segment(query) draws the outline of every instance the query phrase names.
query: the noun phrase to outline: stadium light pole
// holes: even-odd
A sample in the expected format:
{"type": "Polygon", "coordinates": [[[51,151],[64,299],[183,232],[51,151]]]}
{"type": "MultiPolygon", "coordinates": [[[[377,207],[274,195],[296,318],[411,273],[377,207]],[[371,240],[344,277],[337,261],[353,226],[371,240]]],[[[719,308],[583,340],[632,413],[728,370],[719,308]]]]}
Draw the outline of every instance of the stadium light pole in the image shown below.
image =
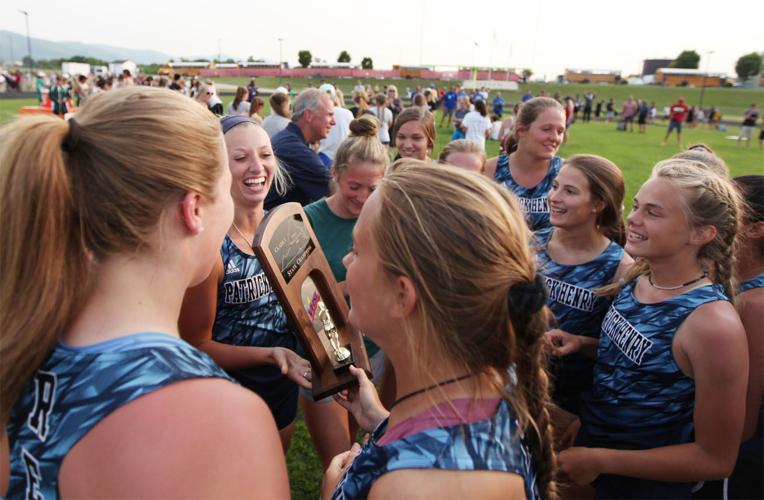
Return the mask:
{"type": "Polygon", "coordinates": [[[699,108],[702,109],[703,105],[706,80],[706,75],[707,77],[708,70],[710,63],[710,56],[715,53],[713,50],[705,52],[707,57],[706,64],[706,69],[703,75],[702,85],[701,89],[700,98],[699,108]]]}
{"type": "Polygon", "coordinates": [[[28,11],[23,10],[19,10],[25,17],[26,26],[27,42],[28,47],[29,67],[29,72],[31,76],[33,68],[33,63],[31,47],[31,41],[29,25],[29,15],[28,11]]]}

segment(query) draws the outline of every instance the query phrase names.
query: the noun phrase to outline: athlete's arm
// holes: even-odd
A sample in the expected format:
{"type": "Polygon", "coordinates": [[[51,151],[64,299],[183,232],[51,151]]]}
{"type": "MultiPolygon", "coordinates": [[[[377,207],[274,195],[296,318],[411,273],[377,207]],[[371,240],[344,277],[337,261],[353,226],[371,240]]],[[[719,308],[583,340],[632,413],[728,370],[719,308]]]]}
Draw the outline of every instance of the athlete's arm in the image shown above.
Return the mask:
{"type": "Polygon", "coordinates": [[[73,447],[63,461],[59,476],[61,496],[65,498],[289,498],[289,488],[283,451],[274,421],[268,408],[261,399],[249,391],[222,379],[195,379],[176,383],[134,400],[103,419],[73,447]]]}
{"type": "Polygon", "coordinates": [[[565,356],[580,351],[586,356],[591,359],[596,359],[599,341],[598,338],[572,334],[566,331],[558,329],[553,329],[545,333],[546,344],[549,352],[555,356],[565,356]]]}
{"type": "Polygon", "coordinates": [[[674,342],[674,358],[681,369],[695,380],[694,442],[652,449],[631,451],[596,448],[572,448],[561,453],[559,459],[560,469],[578,484],[588,484],[601,474],[613,474],[662,481],[685,482],[718,479],[728,476],[732,471],[736,461],[743,428],[748,362],[745,332],[734,308],[727,302],[719,301],[703,305],[690,315],[677,332],[674,342]]]}
{"type": "Polygon", "coordinates": [[[489,159],[486,161],[485,170],[485,175],[492,179],[494,178],[497,164],[498,160],[498,156],[489,159]]]}
{"type": "Polygon", "coordinates": [[[520,475],[506,472],[486,471],[460,471],[429,469],[402,469],[385,474],[374,482],[368,496],[369,500],[375,500],[395,498],[418,498],[425,499],[438,498],[525,499],[524,481],[520,475]]]}
{"type": "Polygon", "coordinates": [[[222,259],[217,259],[210,276],[198,285],[190,288],[186,291],[179,319],[179,330],[182,338],[197,348],[208,354],[218,365],[227,370],[241,369],[259,365],[275,365],[292,380],[306,388],[310,388],[310,364],[291,350],[279,347],[234,346],[213,340],[212,331],[216,317],[217,291],[224,274],[222,259]]]}
{"type": "Polygon", "coordinates": [[[749,377],[746,402],[746,415],[743,436],[743,440],[750,439],[756,430],[758,423],[758,415],[764,393],[764,323],[761,319],[764,315],[764,289],[757,288],[743,293],[738,296],[738,310],[746,333],[749,352],[749,377]]]}

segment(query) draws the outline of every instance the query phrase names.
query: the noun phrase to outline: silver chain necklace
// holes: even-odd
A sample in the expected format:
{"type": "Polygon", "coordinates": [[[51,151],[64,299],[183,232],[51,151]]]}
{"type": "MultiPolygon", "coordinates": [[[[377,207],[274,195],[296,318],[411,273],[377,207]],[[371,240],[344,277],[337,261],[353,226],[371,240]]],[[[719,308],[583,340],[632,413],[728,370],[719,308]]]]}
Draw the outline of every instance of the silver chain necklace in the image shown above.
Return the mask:
{"type": "Polygon", "coordinates": [[[236,224],[232,222],[232,226],[241,238],[249,245],[253,252],[255,252],[253,242],[254,244],[254,236],[252,242],[249,241],[239,229],[236,225],[236,224]]]}

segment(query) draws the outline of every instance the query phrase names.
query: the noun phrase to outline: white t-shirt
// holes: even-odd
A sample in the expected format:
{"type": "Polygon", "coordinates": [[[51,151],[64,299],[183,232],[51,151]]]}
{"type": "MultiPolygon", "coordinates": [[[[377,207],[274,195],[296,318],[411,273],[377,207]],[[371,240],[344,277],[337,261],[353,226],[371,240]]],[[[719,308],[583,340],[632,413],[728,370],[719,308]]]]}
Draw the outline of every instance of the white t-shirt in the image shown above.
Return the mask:
{"type": "Polygon", "coordinates": [[[234,110],[233,105],[233,100],[227,107],[226,115],[241,115],[248,116],[250,108],[250,103],[246,101],[240,102],[238,108],[234,110]]]}
{"type": "Polygon", "coordinates": [[[265,118],[262,125],[263,128],[268,134],[271,139],[279,132],[285,128],[290,122],[290,120],[274,113],[265,118]]]}
{"type": "Polygon", "coordinates": [[[369,111],[380,120],[379,137],[380,141],[384,144],[386,144],[390,142],[389,128],[392,123],[393,118],[392,113],[389,108],[385,107],[379,108],[375,106],[369,108],[369,111]],[[381,115],[380,117],[377,111],[381,109],[381,115]]]}
{"type": "Polygon", "coordinates": [[[462,126],[468,130],[466,130],[465,139],[469,140],[478,144],[485,150],[486,131],[491,129],[492,126],[489,118],[482,116],[478,111],[473,111],[466,114],[462,122],[462,126]]]}
{"type": "Polygon", "coordinates": [[[350,135],[349,123],[354,119],[353,113],[345,108],[334,107],[334,116],[335,124],[331,129],[327,137],[319,142],[319,153],[323,153],[333,161],[335,156],[336,151],[339,145],[344,139],[350,135]]]}

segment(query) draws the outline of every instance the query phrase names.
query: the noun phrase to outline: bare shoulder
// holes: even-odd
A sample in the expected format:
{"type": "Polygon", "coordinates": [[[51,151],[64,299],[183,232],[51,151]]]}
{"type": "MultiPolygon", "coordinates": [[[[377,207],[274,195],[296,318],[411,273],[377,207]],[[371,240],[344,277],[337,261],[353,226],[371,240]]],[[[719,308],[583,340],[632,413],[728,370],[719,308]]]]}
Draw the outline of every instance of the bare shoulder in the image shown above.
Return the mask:
{"type": "Polygon", "coordinates": [[[404,469],[388,473],[379,478],[373,485],[369,495],[369,499],[406,498],[452,498],[465,499],[472,498],[479,499],[506,498],[518,499],[525,498],[524,480],[521,476],[513,473],[490,471],[456,471],[432,469],[404,469]]]}
{"type": "Polygon", "coordinates": [[[734,374],[743,366],[747,368],[747,364],[740,361],[747,359],[747,339],[740,317],[731,303],[724,301],[716,301],[702,305],[692,312],[677,331],[674,342],[675,359],[684,372],[698,381],[700,376],[707,373],[716,373],[718,381],[724,379],[727,374],[734,374]]]}
{"type": "Polygon", "coordinates": [[[634,264],[634,260],[628,253],[624,251],[623,255],[614,275],[613,279],[613,283],[617,282],[626,275],[630,267],[634,264]]]}
{"type": "Polygon", "coordinates": [[[130,402],[99,422],[65,457],[60,474],[60,490],[65,497],[218,497],[288,497],[289,493],[285,464],[276,426],[266,404],[251,392],[223,379],[193,379],[173,384],[130,402]]]}
{"type": "Polygon", "coordinates": [[[492,179],[494,178],[497,164],[498,160],[498,156],[487,160],[485,166],[485,175],[492,179]]]}
{"type": "Polygon", "coordinates": [[[710,345],[726,342],[738,338],[745,339],[745,333],[738,313],[732,304],[726,301],[720,300],[701,305],[691,313],[681,326],[677,332],[677,337],[692,336],[692,343],[710,345]]]}

